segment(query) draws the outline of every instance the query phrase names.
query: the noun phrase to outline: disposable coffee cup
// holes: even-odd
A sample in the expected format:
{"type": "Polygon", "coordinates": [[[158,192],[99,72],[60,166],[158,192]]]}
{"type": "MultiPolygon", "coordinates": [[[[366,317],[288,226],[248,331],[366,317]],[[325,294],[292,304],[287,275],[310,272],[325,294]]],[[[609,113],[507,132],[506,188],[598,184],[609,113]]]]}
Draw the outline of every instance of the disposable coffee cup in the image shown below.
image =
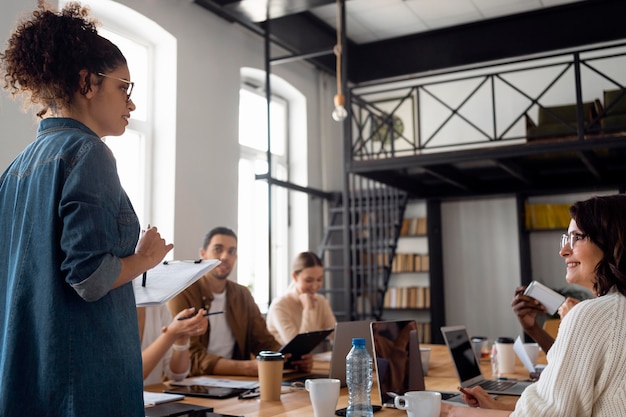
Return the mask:
{"type": "Polygon", "coordinates": [[[500,374],[509,373],[513,373],[515,368],[515,364],[516,356],[514,349],[514,339],[507,337],[499,337],[496,341],[498,371],[500,374]]]}
{"type": "Polygon", "coordinates": [[[265,351],[261,351],[257,356],[259,381],[260,397],[260,401],[279,401],[281,392],[284,357],[281,352],[265,351]]]}

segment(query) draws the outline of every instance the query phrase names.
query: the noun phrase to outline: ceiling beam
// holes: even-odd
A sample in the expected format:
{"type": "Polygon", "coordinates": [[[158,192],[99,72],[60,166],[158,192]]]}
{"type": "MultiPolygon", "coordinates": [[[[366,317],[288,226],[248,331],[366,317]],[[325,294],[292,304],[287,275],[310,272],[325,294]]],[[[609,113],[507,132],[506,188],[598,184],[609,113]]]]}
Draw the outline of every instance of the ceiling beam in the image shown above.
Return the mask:
{"type": "Polygon", "coordinates": [[[626,3],[622,0],[595,0],[577,2],[560,6],[457,26],[439,30],[357,46],[351,58],[349,80],[354,83],[360,83],[455,67],[516,57],[626,38],[626,26],[623,21],[626,14],[626,3]]]}

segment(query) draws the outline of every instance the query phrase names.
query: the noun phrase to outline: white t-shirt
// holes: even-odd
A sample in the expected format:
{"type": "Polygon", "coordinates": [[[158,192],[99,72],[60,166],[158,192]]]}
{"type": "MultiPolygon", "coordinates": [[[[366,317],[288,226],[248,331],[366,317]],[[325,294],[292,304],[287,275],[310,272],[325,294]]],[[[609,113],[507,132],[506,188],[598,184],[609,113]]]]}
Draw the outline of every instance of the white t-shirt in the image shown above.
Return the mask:
{"type": "MultiPolygon", "coordinates": [[[[210,333],[209,338],[209,343],[207,349],[207,353],[214,354],[225,358],[232,359],[235,341],[233,334],[226,320],[225,313],[209,316],[210,333]]],[[[226,291],[220,294],[214,293],[213,296],[213,300],[209,312],[225,311],[226,291]]]]}

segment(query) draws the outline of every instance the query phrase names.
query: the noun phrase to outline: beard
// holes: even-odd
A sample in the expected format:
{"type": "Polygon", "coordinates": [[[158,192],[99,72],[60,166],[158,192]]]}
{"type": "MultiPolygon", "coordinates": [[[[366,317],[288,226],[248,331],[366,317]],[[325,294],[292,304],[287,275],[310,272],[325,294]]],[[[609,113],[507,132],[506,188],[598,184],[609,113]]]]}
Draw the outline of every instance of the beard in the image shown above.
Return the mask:
{"type": "Polygon", "coordinates": [[[227,279],[230,274],[231,270],[232,269],[226,269],[220,268],[220,266],[219,265],[208,273],[214,278],[219,280],[223,280],[227,279]]]}

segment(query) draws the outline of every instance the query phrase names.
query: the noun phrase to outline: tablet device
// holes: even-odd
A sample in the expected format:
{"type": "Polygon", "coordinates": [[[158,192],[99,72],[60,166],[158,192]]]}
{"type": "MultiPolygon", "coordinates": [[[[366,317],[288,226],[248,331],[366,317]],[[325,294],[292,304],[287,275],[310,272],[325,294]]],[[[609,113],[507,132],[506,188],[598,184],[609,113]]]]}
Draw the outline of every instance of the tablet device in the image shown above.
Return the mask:
{"type": "Polygon", "coordinates": [[[218,399],[223,399],[233,397],[248,391],[248,389],[240,388],[232,388],[198,385],[191,385],[187,386],[172,386],[165,389],[163,392],[173,394],[181,394],[187,396],[200,397],[218,399]]]}
{"type": "Polygon", "coordinates": [[[280,348],[279,352],[286,354],[290,353],[292,355],[285,365],[289,367],[290,360],[295,360],[300,359],[301,356],[309,353],[327,337],[333,330],[331,327],[330,329],[326,329],[301,333],[297,335],[290,341],[282,347],[280,348]]]}

